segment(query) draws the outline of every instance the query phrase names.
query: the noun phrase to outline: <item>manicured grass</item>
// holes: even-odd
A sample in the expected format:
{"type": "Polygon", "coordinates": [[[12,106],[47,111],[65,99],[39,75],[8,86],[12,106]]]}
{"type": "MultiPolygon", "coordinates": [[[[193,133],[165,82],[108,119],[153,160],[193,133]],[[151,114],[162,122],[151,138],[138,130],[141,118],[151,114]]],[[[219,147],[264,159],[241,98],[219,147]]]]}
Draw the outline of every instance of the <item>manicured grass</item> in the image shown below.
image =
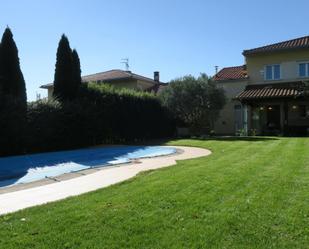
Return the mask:
{"type": "Polygon", "coordinates": [[[210,148],[214,153],[208,157],[178,162],[176,166],[144,173],[126,182],[104,189],[62,201],[25,210],[12,214],[0,217],[0,248],[8,249],[13,248],[53,248],[92,248],[226,248],[309,248],[309,138],[255,138],[251,140],[182,140],[169,142],[173,145],[184,145],[210,148]]]}

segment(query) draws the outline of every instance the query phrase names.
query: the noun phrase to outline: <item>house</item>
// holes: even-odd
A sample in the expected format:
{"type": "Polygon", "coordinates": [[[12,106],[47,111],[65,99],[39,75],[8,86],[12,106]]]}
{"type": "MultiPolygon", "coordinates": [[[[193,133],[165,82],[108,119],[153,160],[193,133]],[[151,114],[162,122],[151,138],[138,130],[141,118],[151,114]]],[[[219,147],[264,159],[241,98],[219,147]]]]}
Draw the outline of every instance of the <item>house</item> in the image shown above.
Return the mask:
{"type": "MultiPolygon", "coordinates": [[[[82,82],[85,83],[93,82],[96,83],[106,83],[112,85],[116,87],[133,89],[157,93],[165,86],[165,83],[160,82],[159,76],[159,72],[154,72],[154,77],[153,79],[130,72],[132,71],[127,71],[116,69],[115,70],[111,70],[94,74],[88,75],[82,77],[82,82]]],[[[48,99],[52,98],[54,88],[53,83],[49,83],[51,84],[46,84],[39,87],[48,90],[48,99]]]]}
{"type": "Polygon", "coordinates": [[[218,134],[233,134],[241,132],[245,134],[270,135],[282,134],[289,135],[299,135],[308,134],[309,128],[309,59],[309,36],[299,38],[242,51],[245,58],[245,65],[223,68],[214,76],[214,80],[218,86],[224,89],[228,100],[226,105],[221,111],[219,119],[215,122],[215,132],[218,134]]]}

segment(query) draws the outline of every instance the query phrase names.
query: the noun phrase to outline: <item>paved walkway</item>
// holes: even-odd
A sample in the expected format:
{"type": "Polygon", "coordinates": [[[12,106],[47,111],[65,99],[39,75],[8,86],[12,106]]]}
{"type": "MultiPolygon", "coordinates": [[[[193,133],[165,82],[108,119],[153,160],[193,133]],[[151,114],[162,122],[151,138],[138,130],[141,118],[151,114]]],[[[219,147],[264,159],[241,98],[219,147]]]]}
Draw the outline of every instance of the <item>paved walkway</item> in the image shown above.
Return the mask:
{"type": "Polygon", "coordinates": [[[133,163],[119,167],[113,167],[100,170],[90,174],[63,181],[45,185],[8,193],[0,194],[0,215],[17,211],[26,208],[34,206],[67,198],[67,197],[79,195],[87,192],[92,191],[112,185],[136,176],[139,172],[175,165],[177,160],[181,160],[206,156],[212,153],[209,150],[192,147],[172,146],[182,151],[183,153],[167,156],[143,159],[139,159],[137,163],[133,163]]]}

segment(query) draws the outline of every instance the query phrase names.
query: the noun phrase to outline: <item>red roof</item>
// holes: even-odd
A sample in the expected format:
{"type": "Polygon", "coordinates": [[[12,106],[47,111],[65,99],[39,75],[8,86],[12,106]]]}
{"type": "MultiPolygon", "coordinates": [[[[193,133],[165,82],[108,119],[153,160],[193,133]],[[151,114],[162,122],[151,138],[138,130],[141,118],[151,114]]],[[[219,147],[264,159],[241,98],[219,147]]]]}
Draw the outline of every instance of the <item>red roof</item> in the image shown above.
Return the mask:
{"type": "Polygon", "coordinates": [[[267,99],[274,98],[293,98],[297,97],[301,95],[301,88],[303,84],[302,82],[296,82],[294,83],[288,83],[276,84],[270,85],[272,84],[258,85],[248,85],[245,90],[236,96],[236,99],[238,99],[242,101],[247,100],[267,99]]]}
{"type": "Polygon", "coordinates": [[[241,66],[227,67],[222,69],[214,76],[214,80],[217,81],[236,80],[247,79],[248,77],[245,64],[241,66]]]}
{"type": "Polygon", "coordinates": [[[261,53],[272,52],[286,50],[296,49],[309,48],[309,36],[306,36],[299,38],[285,41],[260,47],[243,51],[243,55],[251,55],[261,53]]]}

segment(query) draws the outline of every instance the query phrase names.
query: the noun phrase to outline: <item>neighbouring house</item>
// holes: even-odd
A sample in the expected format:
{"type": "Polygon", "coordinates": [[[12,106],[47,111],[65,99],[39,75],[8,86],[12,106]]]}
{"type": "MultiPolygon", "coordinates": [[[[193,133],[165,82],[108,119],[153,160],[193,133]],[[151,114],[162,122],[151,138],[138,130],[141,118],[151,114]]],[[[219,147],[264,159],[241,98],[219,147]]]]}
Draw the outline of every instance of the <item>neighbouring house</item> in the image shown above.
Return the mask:
{"type": "Polygon", "coordinates": [[[241,133],[245,134],[272,135],[282,134],[287,135],[303,135],[308,134],[309,130],[309,50],[309,36],[299,38],[243,51],[243,55],[245,58],[245,65],[224,68],[217,73],[214,77],[216,84],[224,89],[228,100],[226,105],[221,111],[219,119],[215,122],[215,132],[218,134],[234,134],[241,133]]]}
{"type": "MultiPolygon", "coordinates": [[[[154,72],[154,77],[153,79],[130,72],[132,71],[127,71],[116,69],[115,70],[111,70],[94,74],[88,75],[82,77],[82,82],[85,83],[93,82],[98,84],[103,83],[109,84],[121,88],[126,88],[144,91],[152,92],[157,93],[163,89],[166,83],[160,82],[159,75],[158,71],[154,72]]],[[[54,88],[53,83],[49,83],[51,84],[46,84],[39,87],[48,90],[48,99],[52,98],[53,94],[53,90],[54,88]]]]}

